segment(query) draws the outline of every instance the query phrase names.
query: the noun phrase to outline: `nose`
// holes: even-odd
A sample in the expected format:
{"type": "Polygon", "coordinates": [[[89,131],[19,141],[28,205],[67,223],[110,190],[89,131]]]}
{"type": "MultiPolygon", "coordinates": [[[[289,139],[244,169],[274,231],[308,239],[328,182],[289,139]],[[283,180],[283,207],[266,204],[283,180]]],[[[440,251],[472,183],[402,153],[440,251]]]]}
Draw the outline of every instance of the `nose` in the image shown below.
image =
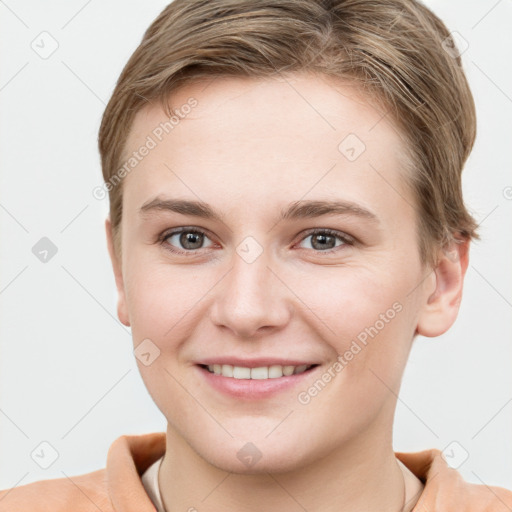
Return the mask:
{"type": "Polygon", "coordinates": [[[277,275],[264,251],[255,261],[247,262],[235,252],[233,259],[233,266],[216,289],[216,296],[211,308],[211,319],[216,326],[229,329],[236,338],[251,338],[280,329],[288,323],[291,316],[291,292],[277,275]]]}

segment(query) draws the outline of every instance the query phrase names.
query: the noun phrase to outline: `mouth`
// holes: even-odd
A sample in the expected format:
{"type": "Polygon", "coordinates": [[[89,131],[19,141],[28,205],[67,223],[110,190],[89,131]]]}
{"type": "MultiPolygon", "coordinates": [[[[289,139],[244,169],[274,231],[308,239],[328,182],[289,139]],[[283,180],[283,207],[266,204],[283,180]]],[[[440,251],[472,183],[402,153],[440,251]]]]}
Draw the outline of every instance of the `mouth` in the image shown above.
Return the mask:
{"type": "Polygon", "coordinates": [[[212,374],[232,379],[249,380],[266,380],[282,378],[305,373],[320,365],[316,364],[294,366],[290,365],[275,365],[256,367],[252,368],[227,364],[212,364],[214,365],[199,364],[198,366],[212,374]]]}
{"type": "Polygon", "coordinates": [[[271,399],[276,396],[283,397],[283,393],[290,393],[299,386],[307,386],[308,380],[313,379],[314,374],[321,371],[321,364],[284,365],[272,364],[268,366],[262,366],[263,361],[258,363],[254,361],[250,363],[252,367],[227,364],[207,364],[209,360],[195,365],[204,383],[210,388],[221,394],[237,401],[238,404],[240,400],[251,402],[255,401],[271,399]]]}

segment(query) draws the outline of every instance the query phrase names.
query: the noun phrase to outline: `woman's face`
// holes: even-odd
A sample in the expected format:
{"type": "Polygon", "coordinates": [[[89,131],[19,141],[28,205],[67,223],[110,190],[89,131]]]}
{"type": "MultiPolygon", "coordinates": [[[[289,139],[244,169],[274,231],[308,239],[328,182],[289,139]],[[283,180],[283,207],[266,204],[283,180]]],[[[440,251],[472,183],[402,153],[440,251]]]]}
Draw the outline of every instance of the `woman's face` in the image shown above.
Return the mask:
{"type": "MultiPolygon", "coordinates": [[[[400,382],[411,344],[436,286],[435,274],[422,267],[417,241],[417,219],[399,155],[403,153],[402,141],[388,117],[371,107],[352,87],[307,75],[290,75],[286,80],[219,78],[208,84],[189,85],[173,95],[173,107],[186,116],[172,125],[157,105],[138,112],[129,138],[127,153],[138,159],[123,181],[122,266],[117,265],[120,319],[132,329],[137,364],[149,392],[168,421],[170,431],[213,465],[229,471],[282,471],[302,466],[341,449],[391,443],[391,428],[400,382]],[[248,377],[252,367],[318,365],[301,374],[263,379],[213,375],[200,365],[224,363],[245,368],[233,370],[237,376],[248,377]]],[[[265,368],[251,375],[265,377],[265,368]]],[[[273,368],[270,375],[279,375],[279,368],[273,368]]]]}

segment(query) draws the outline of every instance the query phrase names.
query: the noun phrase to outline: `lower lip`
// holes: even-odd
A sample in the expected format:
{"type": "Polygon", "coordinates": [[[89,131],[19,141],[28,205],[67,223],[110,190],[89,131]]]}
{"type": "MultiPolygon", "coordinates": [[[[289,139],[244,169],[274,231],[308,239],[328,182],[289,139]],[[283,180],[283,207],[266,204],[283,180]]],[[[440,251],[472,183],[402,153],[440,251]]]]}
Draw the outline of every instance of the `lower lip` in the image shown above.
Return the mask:
{"type": "Polygon", "coordinates": [[[212,373],[200,366],[197,367],[204,379],[215,389],[225,394],[241,399],[264,399],[282,391],[288,390],[300,384],[304,385],[305,379],[309,379],[310,375],[320,367],[316,366],[302,373],[283,377],[267,379],[238,379],[230,377],[225,377],[221,375],[212,373]]]}

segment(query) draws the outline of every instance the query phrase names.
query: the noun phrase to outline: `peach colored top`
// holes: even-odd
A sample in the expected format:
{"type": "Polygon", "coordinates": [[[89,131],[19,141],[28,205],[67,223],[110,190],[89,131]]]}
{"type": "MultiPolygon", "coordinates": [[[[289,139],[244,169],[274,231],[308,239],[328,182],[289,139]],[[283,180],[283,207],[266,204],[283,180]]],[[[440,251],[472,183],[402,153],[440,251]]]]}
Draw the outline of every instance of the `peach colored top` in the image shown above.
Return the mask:
{"type": "MultiPolygon", "coordinates": [[[[111,444],[107,456],[106,468],[77,476],[39,481],[0,491],[0,512],[99,512],[158,512],[143,484],[141,476],[164,455],[166,446],[165,431],[139,435],[122,435],[111,444]]],[[[489,512],[510,512],[512,508],[512,491],[501,487],[467,483],[455,469],[450,468],[438,448],[416,452],[395,452],[396,457],[423,486],[420,496],[410,512],[489,512]]],[[[408,495],[413,496],[416,483],[408,472],[408,495]]]]}

